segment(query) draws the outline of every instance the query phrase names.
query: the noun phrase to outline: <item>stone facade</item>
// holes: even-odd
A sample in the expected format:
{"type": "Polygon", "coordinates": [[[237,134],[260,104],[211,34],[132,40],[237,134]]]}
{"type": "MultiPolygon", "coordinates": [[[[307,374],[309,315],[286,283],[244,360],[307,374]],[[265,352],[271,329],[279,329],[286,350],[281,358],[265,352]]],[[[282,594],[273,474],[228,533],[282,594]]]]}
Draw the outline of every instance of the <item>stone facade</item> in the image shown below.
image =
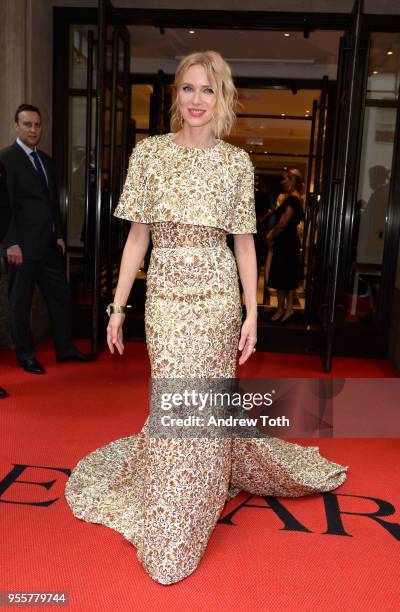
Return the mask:
{"type": "Polygon", "coordinates": [[[17,106],[23,102],[34,104],[40,108],[43,118],[44,130],[41,146],[45,151],[51,154],[52,114],[52,9],[51,2],[44,0],[1,0],[0,5],[0,68],[2,76],[0,83],[0,107],[2,120],[0,124],[0,148],[7,146],[15,139],[15,134],[13,124],[14,113],[17,106]]]}

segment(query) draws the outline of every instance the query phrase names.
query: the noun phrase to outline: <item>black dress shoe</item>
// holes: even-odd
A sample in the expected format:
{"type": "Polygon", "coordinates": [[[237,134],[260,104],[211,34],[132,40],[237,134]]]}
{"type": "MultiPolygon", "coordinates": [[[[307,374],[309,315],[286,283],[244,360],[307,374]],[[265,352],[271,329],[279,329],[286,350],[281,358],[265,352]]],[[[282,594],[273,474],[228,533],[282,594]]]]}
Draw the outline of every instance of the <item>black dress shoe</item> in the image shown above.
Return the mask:
{"type": "Polygon", "coordinates": [[[56,358],[58,362],[81,362],[81,363],[94,361],[94,359],[91,355],[85,354],[77,350],[73,351],[75,352],[69,354],[65,356],[61,356],[56,358]]]}
{"type": "Polygon", "coordinates": [[[31,359],[19,360],[19,364],[21,368],[30,373],[37,374],[44,374],[45,372],[44,368],[42,366],[36,359],[37,358],[29,358],[31,359]]]}
{"type": "Polygon", "coordinates": [[[5,389],[1,388],[0,389],[0,399],[6,398],[8,395],[7,391],[5,389]]]}

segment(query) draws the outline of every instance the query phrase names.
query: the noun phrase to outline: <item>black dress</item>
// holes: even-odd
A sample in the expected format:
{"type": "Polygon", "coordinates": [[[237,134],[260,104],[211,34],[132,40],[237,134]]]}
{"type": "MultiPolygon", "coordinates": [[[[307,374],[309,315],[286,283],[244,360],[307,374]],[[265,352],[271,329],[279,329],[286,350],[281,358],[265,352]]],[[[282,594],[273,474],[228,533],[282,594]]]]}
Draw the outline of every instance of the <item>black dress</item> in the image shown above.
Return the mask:
{"type": "Polygon", "coordinates": [[[276,289],[290,290],[295,289],[299,286],[300,280],[300,242],[297,231],[297,227],[303,217],[302,205],[298,197],[290,195],[275,212],[276,224],[289,206],[293,209],[294,214],[282,231],[275,237],[272,247],[273,254],[268,281],[269,286],[276,289]]]}

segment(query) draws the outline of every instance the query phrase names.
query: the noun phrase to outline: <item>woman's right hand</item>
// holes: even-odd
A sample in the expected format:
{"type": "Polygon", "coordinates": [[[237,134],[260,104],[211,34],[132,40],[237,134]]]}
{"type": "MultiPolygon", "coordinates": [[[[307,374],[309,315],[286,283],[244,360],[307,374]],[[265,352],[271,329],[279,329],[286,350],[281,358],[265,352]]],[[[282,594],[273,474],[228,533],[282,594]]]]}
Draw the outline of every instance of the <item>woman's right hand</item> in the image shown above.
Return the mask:
{"type": "Polygon", "coordinates": [[[122,355],[124,350],[123,337],[123,333],[122,329],[125,318],[125,313],[114,313],[110,315],[109,323],[107,329],[107,343],[109,347],[111,353],[114,354],[114,347],[116,347],[120,355],[122,355]]]}

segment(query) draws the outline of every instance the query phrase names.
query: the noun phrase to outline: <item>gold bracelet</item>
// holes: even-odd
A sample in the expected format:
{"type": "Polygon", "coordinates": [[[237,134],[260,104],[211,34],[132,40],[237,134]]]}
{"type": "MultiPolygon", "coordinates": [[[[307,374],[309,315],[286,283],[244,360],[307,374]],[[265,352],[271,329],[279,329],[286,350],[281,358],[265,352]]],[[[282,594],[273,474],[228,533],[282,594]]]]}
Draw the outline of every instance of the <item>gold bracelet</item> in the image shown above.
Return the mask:
{"type": "Polygon", "coordinates": [[[109,317],[113,314],[118,313],[125,313],[125,312],[127,308],[131,308],[131,305],[122,306],[111,303],[107,306],[106,310],[106,314],[107,313],[109,317]]]}

